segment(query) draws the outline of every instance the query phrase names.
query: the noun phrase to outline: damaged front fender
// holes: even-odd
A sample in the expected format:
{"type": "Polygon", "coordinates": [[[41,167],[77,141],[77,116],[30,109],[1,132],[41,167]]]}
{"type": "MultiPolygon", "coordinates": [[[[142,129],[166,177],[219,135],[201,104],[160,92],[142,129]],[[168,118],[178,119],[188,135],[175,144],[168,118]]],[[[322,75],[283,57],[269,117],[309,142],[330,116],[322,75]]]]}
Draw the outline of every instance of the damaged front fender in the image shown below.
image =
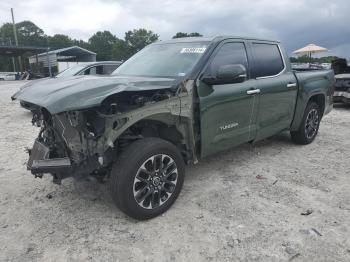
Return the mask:
{"type": "MultiPolygon", "coordinates": [[[[64,178],[68,176],[83,177],[87,174],[106,174],[120,152],[129,144],[138,139],[149,136],[158,136],[175,144],[183,155],[187,162],[197,162],[195,147],[195,137],[193,127],[192,92],[181,87],[177,93],[161,90],[151,90],[119,93],[108,97],[97,107],[81,110],[74,110],[53,114],[43,109],[44,115],[34,117],[33,121],[40,125],[42,130],[37,140],[49,149],[45,159],[34,159],[35,165],[30,166],[33,174],[41,170],[45,173],[54,173],[54,177],[60,177],[64,178]],[[60,168],[49,166],[57,162],[60,168]],[[38,163],[43,164],[38,168],[38,163]]],[[[193,81],[187,82],[187,86],[193,85],[193,81]]]]}

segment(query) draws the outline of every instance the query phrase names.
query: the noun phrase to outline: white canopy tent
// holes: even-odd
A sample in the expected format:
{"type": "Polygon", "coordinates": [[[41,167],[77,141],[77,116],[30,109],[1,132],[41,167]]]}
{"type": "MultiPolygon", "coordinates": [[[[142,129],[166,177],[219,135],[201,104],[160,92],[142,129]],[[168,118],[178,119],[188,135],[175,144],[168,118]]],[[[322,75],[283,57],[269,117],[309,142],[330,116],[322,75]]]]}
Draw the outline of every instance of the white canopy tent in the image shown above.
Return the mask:
{"type": "Polygon", "coordinates": [[[314,44],[310,44],[293,52],[294,54],[301,55],[308,55],[311,59],[312,54],[324,52],[330,51],[328,49],[320,46],[318,46],[314,44]]]}

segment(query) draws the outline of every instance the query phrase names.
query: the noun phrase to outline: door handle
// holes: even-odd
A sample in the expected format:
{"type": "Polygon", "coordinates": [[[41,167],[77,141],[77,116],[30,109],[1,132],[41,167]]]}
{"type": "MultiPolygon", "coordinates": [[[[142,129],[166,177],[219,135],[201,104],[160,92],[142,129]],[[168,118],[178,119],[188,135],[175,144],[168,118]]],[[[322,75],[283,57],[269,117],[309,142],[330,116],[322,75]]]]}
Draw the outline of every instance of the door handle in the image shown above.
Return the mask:
{"type": "Polygon", "coordinates": [[[257,94],[261,92],[261,90],[259,89],[254,89],[250,90],[247,90],[247,94],[250,95],[257,94]]]}
{"type": "Polygon", "coordinates": [[[295,83],[289,83],[288,85],[287,83],[287,88],[290,88],[297,87],[297,84],[295,83]]]}

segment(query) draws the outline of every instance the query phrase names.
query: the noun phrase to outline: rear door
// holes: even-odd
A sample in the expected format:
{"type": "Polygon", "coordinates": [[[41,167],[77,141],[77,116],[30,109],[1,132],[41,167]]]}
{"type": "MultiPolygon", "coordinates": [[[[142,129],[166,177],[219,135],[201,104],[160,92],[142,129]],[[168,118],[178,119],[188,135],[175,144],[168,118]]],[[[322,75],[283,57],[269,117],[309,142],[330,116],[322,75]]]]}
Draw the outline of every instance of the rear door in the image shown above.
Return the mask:
{"type": "Polygon", "coordinates": [[[241,83],[210,85],[200,81],[197,89],[200,102],[201,153],[202,157],[231,147],[248,141],[254,139],[256,130],[255,123],[255,112],[256,96],[259,94],[246,94],[252,91],[256,86],[256,80],[250,78],[248,56],[246,45],[243,41],[226,41],[216,48],[207,65],[204,71],[204,75],[214,76],[217,70],[220,65],[239,64],[243,65],[247,70],[247,80],[241,83]]]}
{"type": "Polygon", "coordinates": [[[289,128],[293,118],[297,94],[297,82],[294,74],[284,60],[281,49],[278,44],[274,43],[258,42],[252,42],[251,45],[254,61],[252,73],[253,77],[257,80],[257,86],[260,91],[257,121],[257,128],[258,128],[256,140],[262,139],[270,136],[289,128]]]}

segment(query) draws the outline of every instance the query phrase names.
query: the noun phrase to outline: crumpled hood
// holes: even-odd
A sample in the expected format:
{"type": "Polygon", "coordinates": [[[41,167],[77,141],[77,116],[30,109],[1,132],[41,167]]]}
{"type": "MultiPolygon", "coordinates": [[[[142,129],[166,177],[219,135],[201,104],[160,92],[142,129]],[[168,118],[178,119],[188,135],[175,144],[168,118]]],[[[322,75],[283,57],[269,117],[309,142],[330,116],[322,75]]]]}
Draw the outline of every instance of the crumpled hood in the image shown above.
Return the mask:
{"type": "Polygon", "coordinates": [[[174,79],[168,78],[144,77],[102,76],[78,76],[66,79],[54,78],[37,81],[27,85],[12,96],[12,99],[16,99],[34,104],[47,109],[52,114],[58,113],[71,110],[78,110],[92,107],[99,106],[104,99],[110,95],[125,91],[138,91],[171,88],[174,83],[174,79]]]}

